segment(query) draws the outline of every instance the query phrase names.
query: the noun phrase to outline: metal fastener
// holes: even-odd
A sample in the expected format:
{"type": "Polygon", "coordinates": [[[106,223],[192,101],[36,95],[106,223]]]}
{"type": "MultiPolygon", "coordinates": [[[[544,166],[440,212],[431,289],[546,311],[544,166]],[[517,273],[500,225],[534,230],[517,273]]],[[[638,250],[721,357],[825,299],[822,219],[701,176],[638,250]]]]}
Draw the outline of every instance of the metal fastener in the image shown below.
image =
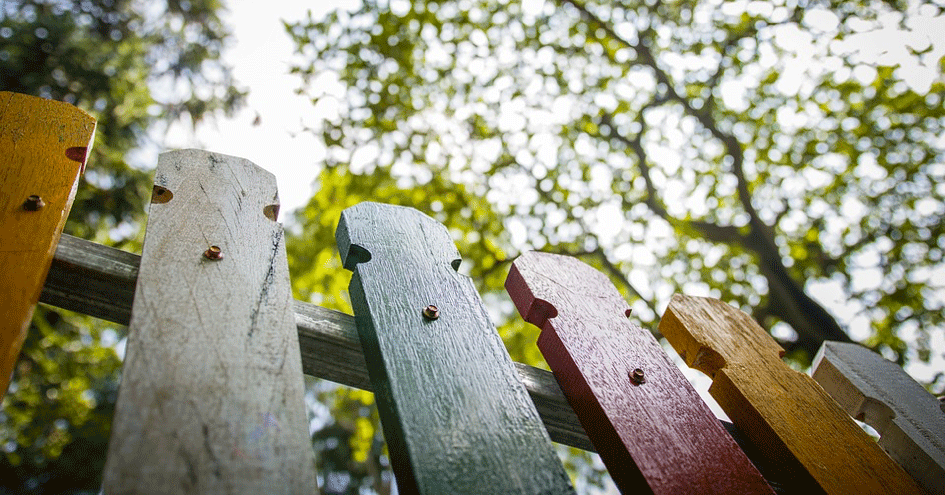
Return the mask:
{"type": "Polygon", "coordinates": [[[434,305],[429,305],[423,309],[422,313],[425,318],[429,320],[435,320],[439,317],[439,313],[438,308],[434,305]]]}
{"type": "Polygon", "coordinates": [[[223,254],[221,248],[215,245],[213,245],[204,252],[204,257],[211,260],[219,260],[223,258],[223,254]]]}
{"type": "Polygon", "coordinates": [[[46,203],[43,200],[40,196],[36,195],[30,195],[22,205],[24,210],[31,211],[37,211],[44,207],[46,203]]]}
{"type": "Polygon", "coordinates": [[[644,371],[639,368],[637,368],[628,373],[630,379],[633,383],[638,385],[646,382],[644,371]]]}

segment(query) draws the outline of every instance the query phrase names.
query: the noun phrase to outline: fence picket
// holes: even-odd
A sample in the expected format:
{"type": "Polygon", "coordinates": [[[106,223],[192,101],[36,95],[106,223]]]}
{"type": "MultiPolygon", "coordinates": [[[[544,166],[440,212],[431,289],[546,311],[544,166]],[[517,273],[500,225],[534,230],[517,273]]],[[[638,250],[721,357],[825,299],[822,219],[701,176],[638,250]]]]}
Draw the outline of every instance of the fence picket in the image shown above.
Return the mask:
{"type": "Polygon", "coordinates": [[[773,493],[763,478],[651,334],[628,320],[629,309],[624,299],[605,275],[575,258],[547,253],[527,252],[514,261],[506,283],[507,290],[523,318],[541,328],[538,345],[617,485],[625,494],[639,491],[660,494],[690,494],[773,493]]]}
{"type": "Polygon", "coordinates": [[[57,244],[72,205],[79,176],[84,169],[97,124],[90,115],[68,104],[10,92],[0,92],[0,154],[3,158],[0,168],[0,270],[5,280],[0,286],[0,301],[4,302],[0,320],[0,398],[5,394],[57,244]]]}
{"type": "Polygon", "coordinates": [[[344,266],[354,272],[349,290],[367,364],[400,493],[454,493],[574,493],[567,476],[552,447],[550,440],[470,279],[456,272],[460,257],[445,227],[414,209],[363,202],[344,211],[336,235],[344,266]]]}
{"type": "MultiPolygon", "coordinates": [[[[63,234],[41,297],[42,302],[125,325],[129,322],[132,300],[140,259],[137,255],[63,234]]],[[[296,322],[301,350],[303,373],[349,386],[372,391],[354,318],[350,315],[302,301],[295,301],[296,322]]],[[[515,363],[519,378],[528,391],[553,441],[586,450],[594,450],[577,418],[550,372],[520,363],[515,363]]]]}
{"type": "Polygon", "coordinates": [[[304,407],[300,356],[281,224],[275,223],[272,206],[278,202],[274,176],[243,159],[196,150],[182,150],[160,155],[131,318],[123,374],[111,435],[103,485],[104,493],[314,493],[316,489],[313,454],[304,407]]]}
{"type": "Polygon", "coordinates": [[[880,433],[879,445],[911,475],[928,493],[945,495],[945,414],[938,400],[907,374],[902,368],[864,347],[856,344],[829,341],[824,342],[813,363],[812,376],[840,405],[850,415],[861,419],[880,433]]]}
{"type": "Polygon", "coordinates": [[[714,379],[709,391],[737,426],[777,462],[800,463],[817,484],[811,487],[809,480],[799,480],[798,490],[808,491],[821,489],[830,494],[871,493],[923,493],[915,483],[810,377],[789,368],[781,359],[782,349],[749,315],[716,299],[685,296],[676,294],[660,321],[659,329],[688,365],[702,371],[714,379]]]}
{"type": "MultiPolygon", "coordinates": [[[[469,278],[457,274],[459,256],[444,227],[413,209],[364,202],[345,211],[336,236],[346,268],[355,272],[350,286],[359,336],[350,316],[291,299],[274,177],[244,159],[188,149],[160,156],[143,256],[139,256],[67,237],[56,253],[62,264],[45,283],[45,301],[118,322],[130,322],[125,365],[104,475],[103,493],[316,493],[313,456],[303,404],[299,337],[303,338],[306,372],[375,391],[401,493],[574,493],[528,394],[541,411],[549,431],[561,441],[583,448],[591,447],[573,412],[578,412],[621,489],[661,492],[769,491],[729,438],[716,438],[720,427],[649,334],[620,317],[626,304],[602,274],[575,260],[534,253],[515,262],[509,288],[524,317],[542,327],[539,344],[569,395],[573,411],[548,372],[511,362],[469,278]],[[658,483],[633,487],[642,478],[658,483]]],[[[795,478],[788,491],[838,493],[921,493],[921,488],[873,442],[811,378],[793,371],[778,359],[782,349],[748,315],[717,300],[676,295],[659,328],[688,364],[713,376],[712,393],[752,445],[746,451],[763,452],[767,465],[786,465],[773,479],[795,478]]],[[[0,150],[6,156],[0,174],[0,267],[9,282],[0,289],[4,325],[0,329],[0,393],[4,391],[67,215],[94,136],[95,119],[69,105],[0,91],[0,150]]],[[[931,493],[945,493],[944,407],[896,366],[857,346],[826,342],[812,372],[851,414],[862,417],[882,433],[881,444],[931,493]]]]}

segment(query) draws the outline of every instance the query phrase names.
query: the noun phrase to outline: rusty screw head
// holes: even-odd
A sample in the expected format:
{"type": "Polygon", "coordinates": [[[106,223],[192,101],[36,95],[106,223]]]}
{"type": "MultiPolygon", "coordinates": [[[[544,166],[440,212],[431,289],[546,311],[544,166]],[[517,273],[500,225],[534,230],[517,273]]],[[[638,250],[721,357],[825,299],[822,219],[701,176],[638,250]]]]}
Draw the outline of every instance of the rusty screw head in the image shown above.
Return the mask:
{"type": "Polygon", "coordinates": [[[435,320],[439,317],[439,313],[438,308],[434,305],[429,305],[423,309],[422,313],[425,318],[429,320],[435,320]]]}
{"type": "Polygon", "coordinates": [[[644,371],[640,368],[636,368],[629,373],[629,377],[632,382],[638,385],[646,382],[644,371]]]}
{"type": "Polygon", "coordinates": [[[215,245],[213,245],[204,252],[204,257],[210,260],[215,260],[213,261],[219,260],[223,258],[223,254],[221,248],[215,245]]]}
{"type": "Polygon", "coordinates": [[[23,209],[29,211],[37,211],[44,207],[45,203],[41,197],[37,195],[30,195],[23,204],[23,209]]]}

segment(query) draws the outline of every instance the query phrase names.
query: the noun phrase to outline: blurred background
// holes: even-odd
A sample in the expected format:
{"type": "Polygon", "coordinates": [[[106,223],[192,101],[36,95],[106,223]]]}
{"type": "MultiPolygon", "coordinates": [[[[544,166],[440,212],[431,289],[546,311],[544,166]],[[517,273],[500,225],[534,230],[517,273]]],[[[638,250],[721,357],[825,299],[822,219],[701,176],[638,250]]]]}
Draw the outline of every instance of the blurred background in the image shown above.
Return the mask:
{"type": "MultiPolygon", "coordinates": [[[[323,1],[310,8],[288,1],[156,0],[0,0],[0,89],[71,102],[99,120],[96,141],[65,232],[139,253],[156,154],[169,149],[198,147],[250,159],[278,176],[295,298],[350,313],[347,295],[349,273],[341,268],[333,236],[341,210],[365,199],[407,205],[428,213],[449,227],[465,260],[461,270],[474,279],[514,360],[547,368],[535,345],[537,329],[520,321],[502,287],[510,263],[520,252],[535,249],[577,256],[608,274],[630,303],[635,321],[652,330],[674,291],[720,298],[749,312],[786,348],[788,364],[805,371],[823,339],[858,341],[898,363],[936,395],[945,394],[945,103],[945,1],[592,1],[562,0],[323,1]]],[[[127,328],[40,305],[0,412],[0,494],[98,493],[127,328]]],[[[396,493],[371,394],[307,378],[310,425],[324,494],[396,493]]],[[[598,458],[559,445],[559,452],[581,494],[614,490],[598,458]]],[[[708,379],[681,366],[703,392],[708,379]]]]}

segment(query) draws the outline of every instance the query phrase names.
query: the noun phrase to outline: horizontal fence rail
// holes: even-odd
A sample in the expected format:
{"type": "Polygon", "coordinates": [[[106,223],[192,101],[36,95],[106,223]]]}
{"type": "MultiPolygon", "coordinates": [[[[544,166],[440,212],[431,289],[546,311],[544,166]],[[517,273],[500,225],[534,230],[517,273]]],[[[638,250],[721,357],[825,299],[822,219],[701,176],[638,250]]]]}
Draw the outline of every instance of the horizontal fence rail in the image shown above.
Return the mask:
{"type": "MultiPolygon", "coordinates": [[[[140,260],[139,255],[64,234],[60,240],[40,298],[40,302],[124,325],[129,322],[140,260]]],[[[373,391],[353,315],[295,300],[294,309],[300,347],[303,373],[359,389],[373,391]]],[[[513,362],[520,380],[525,387],[553,442],[593,452],[595,448],[551,372],[520,363],[513,362]]],[[[724,426],[777,493],[783,493],[784,482],[796,474],[779,466],[750,443],[743,434],[730,423],[722,420],[724,426]]]]}
{"type": "Polygon", "coordinates": [[[87,152],[95,121],[53,102],[0,92],[0,147],[12,152],[0,171],[0,231],[9,245],[5,266],[12,278],[3,310],[13,313],[0,335],[0,368],[5,378],[17,354],[36,300],[130,327],[103,482],[104,492],[193,493],[224,491],[306,493],[318,490],[304,408],[302,373],[375,393],[393,468],[402,492],[569,493],[573,490],[548,440],[590,451],[598,450],[620,490],[659,493],[771,493],[813,493],[943,493],[945,407],[899,367],[859,346],[827,341],[815,361],[813,378],[785,366],[782,348],[748,314],[717,299],[676,295],[660,321],[659,330],[687,364],[714,378],[710,392],[738,427],[722,420],[726,433],[650,332],[629,322],[626,302],[601,273],[573,258],[528,252],[514,263],[506,288],[524,318],[543,329],[537,344],[555,374],[511,361],[470,279],[456,273],[459,255],[445,227],[413,209],[367,202],[345,209],[336,235],[343,262],[354,274],[350,288],[356,317],[292,299],[282,226],[275,221],[278,199],[273,175],[245,159],[195,150],[180,150],[160,155],[142,256],[60,234],[87,152]],[[69,180],[37,183],[30,173],[64,165],[69,180]],[[877,444],[850,417],[862,417],[881,433],[877,444]]]}
{"type": "MultiPolygon", "coordinates": [[[[140,257],[134,254],[64,234],[61,239],[40,298],[40,302],[125,325],[129,322],[140,257]]],[[[301,351],[303,373],[364,390],[373,391],[353,316],[333,310],[296,300],[294,306],[301,351]]],[[[515,362],[515,366],[553,441],[589,451],[595,450],[551,372],[515,362]]]]}

